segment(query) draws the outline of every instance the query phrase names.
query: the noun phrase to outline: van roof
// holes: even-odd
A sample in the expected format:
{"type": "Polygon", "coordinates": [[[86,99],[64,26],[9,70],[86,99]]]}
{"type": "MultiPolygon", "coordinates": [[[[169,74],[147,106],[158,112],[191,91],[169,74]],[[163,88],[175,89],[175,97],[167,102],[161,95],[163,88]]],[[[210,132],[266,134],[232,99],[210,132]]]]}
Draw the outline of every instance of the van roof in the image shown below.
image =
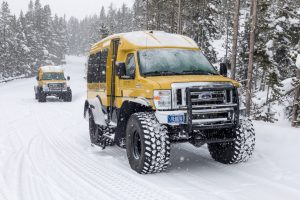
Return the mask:
{"type": "Polygon", "coordinates": [[[123,42],[121,44],[121,49],[134,49],[155,48],[159,47],[166,48],[180,48],[199,49],[199,48],[195,41],[190,38],[186,36],[175,34],[167,33],[163,31],[138,31],[136,32],[132,32],[115,34],[108,37],[93,45],[91,49],[91,52],[97,51],[97,49],[107,47],[109,46],[112,39],[120,38],[123,42]],[[127,43],[126,45],[123,43],[127,43]]]}
{"type": "Polygon", "coordinates": [[[38,69],[44,72],[55,72],[60,73],[64,71],[64,69],[60,66],[42,66],[38,69]]]}

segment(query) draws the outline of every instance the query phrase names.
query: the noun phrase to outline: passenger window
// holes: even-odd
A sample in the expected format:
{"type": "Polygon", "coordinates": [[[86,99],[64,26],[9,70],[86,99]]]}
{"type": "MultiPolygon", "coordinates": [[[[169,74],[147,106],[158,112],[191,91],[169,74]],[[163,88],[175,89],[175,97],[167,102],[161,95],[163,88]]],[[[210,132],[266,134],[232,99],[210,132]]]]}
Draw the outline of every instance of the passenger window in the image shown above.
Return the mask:
{"type": "Polygon", "coordinates": [[[100,83],[98,82],[105,83],[106,81],[106,66],[107,62],[108,50],[106,49],[102,51],[97,53],[97,54],[90,55],[88,62],[88,63],[87,82],[90,83],[100,83]]]}
{"type": "Polygon", "coordinates": [[[104,49],[101,53],[100,66],[99,73],[100,71],[99,75],[100,73],[100,81],[101,83],[105,83],[106,81],[106,69],[107,61],[108,53],[108,49],[104,49]]]}
{"type": "Polygon", "coordinates": [[[94,54],[92,55],[90,55],[88,62],[88,67],[87,78],[87,82],[90,83],[94,83],[96,78],[97,70],[98,72],[97,68],[95,68],[96,59],[96,55],[94,54]]]}
{"type": "Polygon", "coordinates": [[[134,78],[135,76],[135,71],[136,67],[135,62],[135,57],[133,53],[129,54],[128,55],[126,61],[126,76],[131,77],[129,78],[134,78]]]}
{"type": "Polygon", "coordinates": [[[95,63],[93,65],[94,77],[94,81],[95,83],[99,83],[100,81],[100,75],[101,77],[100,71],[100,67],[101,53],[99,53],[101,52],[97,53],[95,59],[95,63]]]}

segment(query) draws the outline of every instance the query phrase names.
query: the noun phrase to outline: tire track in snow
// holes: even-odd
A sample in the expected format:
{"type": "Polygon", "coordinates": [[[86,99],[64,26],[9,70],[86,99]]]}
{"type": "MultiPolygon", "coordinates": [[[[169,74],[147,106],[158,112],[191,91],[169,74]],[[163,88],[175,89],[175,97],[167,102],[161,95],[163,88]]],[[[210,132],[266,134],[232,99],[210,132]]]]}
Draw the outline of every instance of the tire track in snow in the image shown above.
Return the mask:
{"type": "MultiPolygon", "coordinates": [[[[224,174],[228,173],[229,174],[234,174],[239,176],[239,178],[243,178],[242,177],[246,180],[250,180],[253,182],[259,182],[263,185],[271,188],[269,189],[271,190],[275,190],[273,189],[281,190],[283,189],[287,191],[289,195],[293,194],[294,197],[298,197],[294,199],[299,199],[300,197],[300,192],[298,189],[290,187],[286,185],[263,178],[260,176],[254,175],[250,173],[247,173],[237,168],[233,168],[230,166],[222,164],[210,159],[204,157],[200,157],[205,161],[205,163],[213,167],[218,167],[216,168],[221,169],[224,174]]],[[[204,155],[198,152],[202,151],[203,153],[204,149],[203,148],[201,149],[200,147],[199,151],[195,151],[191,148],[193,147],[189,147],[186,145],[182,145],[180,148],[200,156],[204,155]]],[[[209,151],[206,149],[205,149],[205,150],[209,151]]]]}
{"type": "MultiPolygon", "coordinates": [[[[64,200],[67,199],[73,199],[73,195],[66,192],[71,188],[65,187],[65,184],[61,184],[60,181],[65,180],[70,180],[70,177],[74,177],[74,174],[70,174],[66,175],[65,171],[70,171],[70,167],[66,167],[66,165],[61,165],[62,163],[61,162],[51,163],[51,165],[56,167],[61,166],[65,167],[67,169],[63,172],[59,172],[61,171],[59,170],[56,172],[59,173],[59,179],[53,179],[53,177],[49,177],[42,172],[42,170],[46,171],[46,173],[49,169],[48,165],[47,167],[43,169],[39,169],[41,168],[41,163],[43,163],[43,159],[36,160],[39,156],[41,154],[35,154],[38,152],[39,144],[35,144],[37,145],[31,146],[33,150],[32,149],[33,154],[31,154],[31,161],[34,166],[35,166],[36,170],[40,172],[40,174],[43,180],[48,180],[48,182],[47,186],[56,186],[54,190],[54,191],[58,192],[59,196],[53,199],[57,200],[59,198],[64,200]],[[62,176],[65,179],[61,179],[62,176]],[[62,188],[60,188],[56,185],[58,185],[62,188]],[[63,192],[63,188],[62,190],[63,187],[65,189],[63,192]]],[[[57,155],[56,149],[51,148],[53,147],[49,142],[45,136],[46,134],[44,125],[49,123],[49,121],[42,123],[41,122],[41,116],[36,114],[37,112],[38,111],[34,112],[35,121],[37,122],[37,126],[40,133],[40,137],[41,135],[45,144],[40,148],[44,150],[44,156],[48,155],[47,156],[47,160],[48,159],[50,158],[48,156],[51,151],[51,150],[57,155]],[[45,151],[46,146],[47,148],[45,151]]],[[[75,176],[74,182],[77,183],[81,180],[75,176]]],[[[52,161],[53,161],[58,158],[54,157],[53,157],[52,161]]],[[[66,184],[70,183],[70,181],[65,181],[66,184]]],[[[31,108],[35,111],[37,109],[35,108],[31,108]]],[[[80,189],[80,186],[78,186],[77,189],[80,189]]],[[[62,169],[64,168],[59,168],[62,169]]],[[[87,196],[90,197],[92,196],[87,196]]]]}
{"type": "MultiPolygon", "coordinates": [[[[62,164],[58,162],[52,162],[56,159],[52,156],[52,151],[51,147],[48,142],[46,142],[43,137],[42,139],[44,139],[38,143],[37,144],[32,146],[31,161],[34,166],[35,170],[40,174],[41,180],[42,182],[46,181],[47,182],[42,185],[45,185],[45,190],[53,196],[55,196],[50,199],[58,200],[56,199],[70,200],[74,199],[73,195],[66,193],[63,189],[65,184],[60,183],[63,180],[69,180],[69,176],[67,176],[67,174],[60,170],[56,171],[56,175],[61,178],[58,180],[53,179],[49,173],[49,166],[55,166],[56,169],[58,167],[62,164]],[[51,162],[45,163],[45,158],[51,162]]],[[[54,171],[53,167],[51,172],[54,171]]],[[[78,181],[79,180],[74,180],[74,182],[78,181]]],[[[65,189],[68,190],[67,186],[65,189]]],[[[64,169],[60,167],[59,169],[64,169]]],[[[64,171],[69,171],[68,169],[64,171]]],[[[65,182],[66,184],[69,182],[65,182]]],[[[88,199],[90,198],[85,198],[88,199]]]]}
{"type": "MultiPolygon", "coordinates": [[[[86,156],[82,156],[79,152],[75,153],[76,148],[68,149],[66,144],[63,142],[68,141],[68,138],[63,138],[65,133],[60,130],[56,130],[56,135],[61,135],[55,139],[47,134],[43,130],[44,137],[46,137],[49,143],[53,145],[52,149],[56,151],[56,152],[59,157],[64,159],[64,163],[75,173],[80,177],[98,189],[102,189],[101,186],[105,185],[103,192],[107,192],[109,187],[110,193],[114,199],[135,199],[144,197],[154,199],[175,199],[176,197],[161,191],[159,188],[155,188],[155,186],[150,186],[142,182],[140,183],[132,184],[138,180],[132,177],[125,173],[120,173],[120,169],[116,169],[112,170],[112,166],[109,166],[105,169],[98,167],[93,166],[94,162],[89,161],[86,156]],[[85,178],[82,174],[89,177],[98,184],[94,184],[89,180],[85,179],[85,178]],[[101,178],[106,177],[104,181],[101,178]],[[100,180],[94,179],[96,178],[100,178],[100,180]],[[123,193],[119,194],[121,190],[123,193]],[[115,187],[115,190],[111,189],[115,187]],[[111,193],[117,193],[112,195],[111,193]],[[60,140],[65,139],[62,141],[60,140]]],[[[38,121],[40,127],[43,123],[40,120],[47,120],[42,117],[38,121]]],[[[53,123],[48,120],[48,123],[53,123]]],[[[68,129],[65,126],[64,129],[68,129]]],[[[129,168],[125,170],[130,170],[129,168]]]]}

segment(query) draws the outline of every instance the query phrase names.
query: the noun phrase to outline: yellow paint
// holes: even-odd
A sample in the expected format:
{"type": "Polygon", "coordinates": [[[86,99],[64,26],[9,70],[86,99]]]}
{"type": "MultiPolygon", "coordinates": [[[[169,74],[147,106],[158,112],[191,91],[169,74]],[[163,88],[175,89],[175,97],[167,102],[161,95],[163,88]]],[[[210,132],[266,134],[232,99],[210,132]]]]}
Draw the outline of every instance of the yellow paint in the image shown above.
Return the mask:
{"type": "MultiPolygon", "coordinates": [[[[47,85],[49,83],[54,83],[52,82],[59,83],[65,83],[68,81],[64,80],[43,80],[40,78],[44,76],[42,75],[45,73],[52,73],[51,71],[47,71],[45,72],[40,68],[38,70],[38,78],[37,83],[38,81],[38,86],[42,87],[43,85],[47,85]]],[[[62,70],[56,71],[58,70],[54,71],[52,72],[54,73],[60,73],[64,74],[64,71],[62,70]]]]}
{"type": "MultiPolygon", "coordinates": [[[[117,108],[121,107],[124,101],[131,99],[140,97],[148,99],[149,103],[154,109],[153,96],[153,91],[159,89],[171,89],[171,83],[198,82],[230,82],[239,88],[239,83],[234,80],[218,75],[187,75],[165,76],[142,77],[140,74],[137,57],[137,51],[148,48],[173,48],[180,49],[201,50],[198,48],[192,47],[190,48],[178,46],[164,46],[154,47],[138,46],[133,44],[132,42],[125,39],[122,34],[117,34],[106,38],[92,46],[90,51],[90,55],[95,54],[106,48],[109,49],[108,54],[107,66],[106,75],[106,84],[102,83],[95,83],[87,84],[88,91],[87,92],[87,98],[90,99],[94,98],[98,95],[100,96],[102,101],[105,106],[109,106],[110,102],[112,65],[112,39],[119,39],[120,43],[118,51],[117,62],[126,62],[127,55],[131,53],[135,53],[136,74],[135,79],[119,79],[116,75],[115,79],[116,89],[116,98],[114,104],[117,108]]],[[[186,36],[182,36],[185,40],[186,40],[186,36]]]]}

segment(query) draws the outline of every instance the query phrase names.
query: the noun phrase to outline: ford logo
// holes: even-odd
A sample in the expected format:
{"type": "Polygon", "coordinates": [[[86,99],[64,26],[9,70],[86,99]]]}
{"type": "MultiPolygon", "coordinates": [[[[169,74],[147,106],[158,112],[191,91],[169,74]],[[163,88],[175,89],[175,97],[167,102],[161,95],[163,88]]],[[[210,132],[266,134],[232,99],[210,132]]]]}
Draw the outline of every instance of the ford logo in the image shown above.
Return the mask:
{"type": "Polygon", "coordinates": [[[211,100],[212,98],[212,94],[210,93],[203,93],[199,95],[198,98],[200,100],[211,100]]]}

